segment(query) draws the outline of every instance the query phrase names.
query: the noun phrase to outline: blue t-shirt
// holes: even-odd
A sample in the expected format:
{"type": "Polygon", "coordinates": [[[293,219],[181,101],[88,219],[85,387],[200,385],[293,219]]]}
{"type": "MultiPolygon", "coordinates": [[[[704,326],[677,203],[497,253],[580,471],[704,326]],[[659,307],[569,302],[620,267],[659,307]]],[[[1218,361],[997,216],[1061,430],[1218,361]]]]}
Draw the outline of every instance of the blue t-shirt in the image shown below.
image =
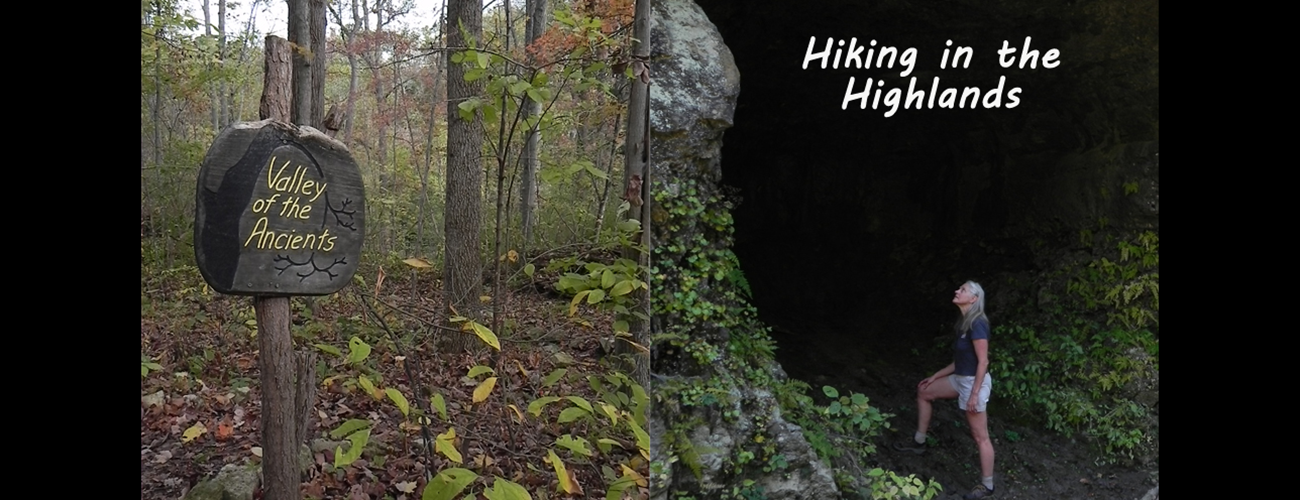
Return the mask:
{"type": "Polygon", "coordinates": [[[971,329],[961,334],[957,339],[954,345],[954,371],[955,375],[975,376],[978,365],[978,359],[973,346],[973,340],[978,339],[988,340],[990,333],[990,328],[987,318],[977,318],[971,325],[971,329]]]}

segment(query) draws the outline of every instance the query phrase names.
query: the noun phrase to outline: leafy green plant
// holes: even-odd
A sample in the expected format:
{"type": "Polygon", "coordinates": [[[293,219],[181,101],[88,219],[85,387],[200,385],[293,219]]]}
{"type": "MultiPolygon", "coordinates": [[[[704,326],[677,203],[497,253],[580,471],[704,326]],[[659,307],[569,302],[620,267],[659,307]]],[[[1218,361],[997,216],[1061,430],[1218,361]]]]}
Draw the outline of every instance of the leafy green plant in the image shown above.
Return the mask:
{"type": "Polygon", "coordinates": [[[144,354],[141,355],[142,373],[142,378],[146,378],[151,371],[162,371],[163,367],[157,363],[150,357],[144,354]]]}
{"type": "Polygon", "coordinates": [[[942,486],[934,480],[924,482],[914,475],[900,476],[893,472],[879,468],[875,468],[868,472],[870,480],[870,498],[874,499],[909,500],[929,500],[935,498],[942,490],[942,486]]]}

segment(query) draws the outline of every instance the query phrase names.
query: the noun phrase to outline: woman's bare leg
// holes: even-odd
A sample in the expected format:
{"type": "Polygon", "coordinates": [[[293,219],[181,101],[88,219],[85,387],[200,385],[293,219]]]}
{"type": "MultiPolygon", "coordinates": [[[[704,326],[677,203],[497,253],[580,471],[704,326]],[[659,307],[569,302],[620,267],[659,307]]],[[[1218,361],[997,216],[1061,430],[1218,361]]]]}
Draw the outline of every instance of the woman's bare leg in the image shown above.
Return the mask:
{"type": "Polygon", "coordinates": [[[954,399],[958,397],[958,393],[954,387],[950,383],[949,378],[945,376],[934,381],[924,388],[918,389],[917,397],[918,415],[918,419],[917,432],[923,435],[927,433],[932,414],[932,401],[939,399],[954,399]]]}

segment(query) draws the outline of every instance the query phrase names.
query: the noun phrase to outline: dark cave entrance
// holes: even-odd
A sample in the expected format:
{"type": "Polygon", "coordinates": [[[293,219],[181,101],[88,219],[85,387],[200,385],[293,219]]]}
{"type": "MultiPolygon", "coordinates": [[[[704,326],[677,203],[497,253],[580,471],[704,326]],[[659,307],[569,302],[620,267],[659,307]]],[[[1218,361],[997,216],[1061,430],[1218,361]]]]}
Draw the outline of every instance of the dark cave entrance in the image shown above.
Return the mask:
{"type": "Polygon", "coordinates": [[[1149,222],[1159,214],[1135,200],[1110,195],[1137,174],[1121,159],[1137,145],[1158,140],[1158,84],[1155,66],[1155,19],[1109,19],[1103,11],[1073,2],[970,2],[951,4],[838,0],[813,3],[762,3],[697,0],[730,46],[742,77],[734,127],[726,132],[722,154],[723,184],[739,188],[735,246],[763,320],[774,326],[779,360],[793,378],[854,388],[879,383],[881,370],[904,370],[917,380],[943,366],[947,331],[956,315],[951,293],[967,278],[982,282],[990,293],[989,313],[995,322],[1000,309],[1025,295],[1000,294],[1011,276],[1026,276],[1041,267],[1042,249],[1066,244],[1074,234],[1104,218],[1114,223],[1149,222]],[[867,78],[906,94],[911,77],[927,94],[937,76],[940,88],[992,90],[1005,77],[1000,107],[953,109],[901,109],[885,118],[888,106],[840,109],[851,76],[859,92],[867,78]],[[879,46],[917,49],[913,72],[900,78],[901,58],[894,69],[801,68],[812,36],[819,52],[827,38],[879,46]],[[1058,48],[1060,65],[1053,69],[1003,69],[996,61],[1004,40],[1017,49],[1028,35],[1041,54],[1058,48]],[[938,62],[948,40],[975,51],[969,68],[941,70],[938,62]],[[1118,37],[1145,34],[1149,39],[1135,49],[1118,37]],[[1017,107],[1007,109],[1012,88],[1019,88],[1017,107]]]}

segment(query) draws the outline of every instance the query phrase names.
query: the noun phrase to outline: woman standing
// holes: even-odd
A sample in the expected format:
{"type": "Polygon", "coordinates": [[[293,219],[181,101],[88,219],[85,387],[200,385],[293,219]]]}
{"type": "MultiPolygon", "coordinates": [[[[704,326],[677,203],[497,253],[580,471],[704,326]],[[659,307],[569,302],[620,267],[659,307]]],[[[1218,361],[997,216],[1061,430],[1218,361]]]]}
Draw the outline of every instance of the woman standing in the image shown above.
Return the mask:
{"type": "Polygon", "coordinates": [[[994,451],[987,429],[986,405],[991,391],[992,380],[988,373],[988,342],[990,331],[989,321],[984,313],[985,293],[978,283],[969,280],[956,291],[953,302],[961,310],[962,316],[955,326],[954,362],[918,383],[917,389],[918,423],[913,442],[895,444],[895,449],[920,453],[925,452],[926,434],[931,417],[933,400],[956,398],[959,406],[964,409],[972,435],[978,447],[983,481],[962,498],[969,500],[985,498],[994,495],[993,473],[994,451]]]}

